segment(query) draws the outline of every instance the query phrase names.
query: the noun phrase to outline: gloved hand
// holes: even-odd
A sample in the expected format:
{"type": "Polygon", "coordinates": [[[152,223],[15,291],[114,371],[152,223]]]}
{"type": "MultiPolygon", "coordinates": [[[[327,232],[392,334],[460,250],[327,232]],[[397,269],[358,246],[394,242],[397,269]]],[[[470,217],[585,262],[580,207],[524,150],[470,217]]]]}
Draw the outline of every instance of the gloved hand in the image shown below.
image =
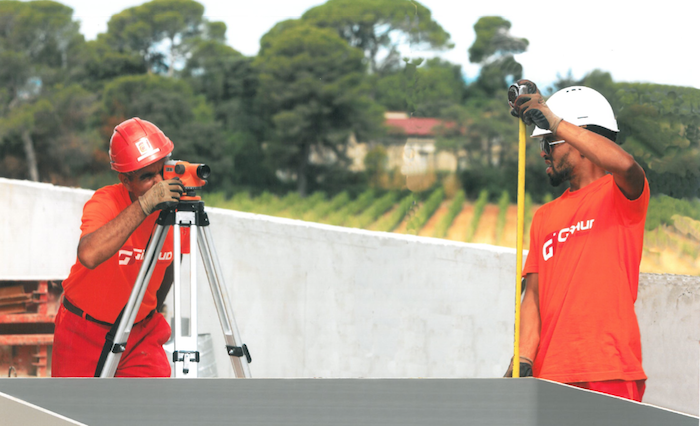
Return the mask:
{"type": "MultiPolygon", "coordinates": [[[[508,92],[508,100],[509,104],[513,109],[514,103],[518,96],[525,94],[540,94],[539,90],[535,83],[529,80],[525,79],[520,79],[510,86],[508,92]]],[[[517,113],[515,113],[511,108],[511,114],[516,117],[518,117],[517,113]]]]}
{"type": "Polygon", "coordinates": [[[143,211],[147,216],[155,211],[175,204],[179,202],[181,196],[184,191],[184,186],[178,177],[161,181],[152,186],[146,193],[139,197],[139,202],[143,211]]]}
{"type": "MultiPolygon", "coordinates": [[[[526,357],[521,356],[519,357],[520,361],[519,363],[520,365],[520,372],[519,377],[533,377],[532,367],[533,361],[526,357]]],[[[505,377],[513,377],[513,360],[512,358],[510,364],[504,376],[505,377]]]]}
{"type": "Polygon", "coordinates": [[[533,94],[526,94],[518,96],[514,103],[511,112],[512,115],[519,117],[528,125],[534,124],[541,129],[549,130],[556,135],[556,130],[562,119],[554,114],[545,103],[544,98],[538,93],[533,94]]]}

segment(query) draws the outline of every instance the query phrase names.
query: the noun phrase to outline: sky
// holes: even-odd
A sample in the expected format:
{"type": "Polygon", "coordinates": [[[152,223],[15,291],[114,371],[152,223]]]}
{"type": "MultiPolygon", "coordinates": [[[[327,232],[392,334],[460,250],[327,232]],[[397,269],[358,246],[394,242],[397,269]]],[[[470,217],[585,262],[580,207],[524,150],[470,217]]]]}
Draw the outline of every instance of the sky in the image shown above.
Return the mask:
{"type": "MultiPolygon", "coordinates": [[[[700,88],[700,58],[697,31],[700,0],[666,0],[662,2],[637,2],[609,0],[588,0],[584,2],[568,2],[560,0],[540,0],[536,2],[505,0],[421,0],[422,4],[431,10],[433,17],[450,35],[455,48],[445,52],[422,51],[407,49],[403,54],[413,57],[428,57],[439,56],[454,63],[461,64],[467,81],[476,78],[479,67],[469,63],[467,50],[475,40],[474,25],[481,16],[501,16],[512,23],[511,36],[529,39],[528,51],[515,57],[524,67],[523,76],[544,87],[569,74],[580,79],[595,68],[609,72],[616,82],[643,82],[700,88]]],[[[325,0],[198,0],[205,8],[205,18],[226,23],[228,44],[245,55],[252,56],[258,52],[260,38],[279,21],[299,17],[310,8],[325,3],[325,0]]],[[[111,16],[127,8],[142,4],[147,0],[112,0],[107,2],[91,0],[57,0],[74,9],[74,19],[81,21],[81,31],[89,41],[107,29],[107,23],[111,16]]]]}

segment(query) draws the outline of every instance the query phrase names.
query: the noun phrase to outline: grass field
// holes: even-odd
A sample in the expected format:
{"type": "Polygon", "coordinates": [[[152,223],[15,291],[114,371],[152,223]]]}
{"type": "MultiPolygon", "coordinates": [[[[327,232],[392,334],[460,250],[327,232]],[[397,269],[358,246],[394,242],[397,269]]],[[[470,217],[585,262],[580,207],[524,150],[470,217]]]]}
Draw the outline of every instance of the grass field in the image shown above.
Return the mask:
{"type": "MultiPolygon", "coordinates": [[[[227,200],[217,193],[205,197],[205,202],[210,206],[350,227],[379,231],[410,234],[428,237],[445,238],[450,240],[494,245],[515,248],[517,228],[517,207],[503,195],[498,203],[490,203],[483,192],[478,200],[464,200],[463,193],[446,200],[444,191],[441,187],[420,202],[412,195],[401,195],[397,192],[380,195],[369,190],[353,199],[346,193],[341,193],[330,199],[320,192],[303,199],[293,193],[280,197],[267,193],[254,198],[243,192],[227,200]]],[[[673,226],[663,225],[645,233],[645,242],[641,267],[641,272],[700,275],[700,222],[687,217],[677,217],[673,226]]],[[[529,248],[529,225],[533,213],[540,206],[527,201],[526,206],[524,248],[529,248]]]]}

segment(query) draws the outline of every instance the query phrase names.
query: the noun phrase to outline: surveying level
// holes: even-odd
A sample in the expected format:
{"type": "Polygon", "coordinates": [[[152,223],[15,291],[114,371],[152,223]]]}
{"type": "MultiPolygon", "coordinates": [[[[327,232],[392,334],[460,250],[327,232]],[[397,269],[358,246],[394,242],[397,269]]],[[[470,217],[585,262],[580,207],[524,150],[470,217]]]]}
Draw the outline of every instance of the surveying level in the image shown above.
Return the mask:
{"type": "Polygon", "coordinates": [[[197,196],[196,199],[182,200],[174,206],[162,210],[156,222],[157,225],[145,253],[143,262],[126,306],[117,321],[118,327],[113,337],[108,334],[106,346],[110,346],[104,365],[99,373],[99,377],[114,377],[121,355],[125,351],[129,335],[156,264],[158,254],[161,250],[171,226],[173,227],[174,256],[173,260],[174,270],[173,292],[174,302],[174,342],[173,361],[176,365],[174,377],[197,377],[197,368],[190,368],[191,363],[199,363],[200,356],[197,346],[197,249],[199,249],[223,332],[227,351],[234,369],[235,377],[250,378],[249,364],[252,360],[246,345],[242,344],[236,325],[213,242],[207,214],[204,210],[204,204],[197,196]],[[190,326],[187,334],[183,333],[181,310],[181,265],[189,259],[190,317],[190,326]],[[182,241],[181,234],[189,234],[186,241],[182,241]]]}

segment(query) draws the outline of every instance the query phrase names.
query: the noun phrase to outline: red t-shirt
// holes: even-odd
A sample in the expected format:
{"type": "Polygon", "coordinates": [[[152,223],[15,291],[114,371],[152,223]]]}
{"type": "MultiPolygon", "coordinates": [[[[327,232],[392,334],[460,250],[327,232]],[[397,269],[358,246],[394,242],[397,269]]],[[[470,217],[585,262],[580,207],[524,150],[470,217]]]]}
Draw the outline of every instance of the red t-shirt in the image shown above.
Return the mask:
{"type": "MultiPolygon", "coordinates": [[[[147,217],[141,225],[135,230],[116,254],[92,270],[84,267],[78,259],[71,269],[69,276],[63,283],[65,295],[74,304],[91,316],[102,321],[113,323],[127,302],[143,261],[148,243],[158,217],[158,211],[147,217]]],[[[132,204],[127,190],[121,183],[99,189],[84,206],[81,229],[81,238],[93,232],[114,218],[122,211],[132,204]]],[[[170,229],[160,253],[136,319],[138,322],[157,306],[156,293],[160,286],[166,269],[173,261],[173,246],[172,229],[170,229]]]]}
{"type": "Polygon", "coordinates": [[[628,200],[614,182],[612,175],[607,175],[573,193],[569,189],[559,198],[543,206],[535,213],[531,228],[530,250],[522,274],[537,273],[539,280],[539,305],[541,321],[540,341],[533,367],[533,376],[565,383],[614,380],[634,380],[647,379],[642,367],[640,334],[634,306],[637,297],[639,269],[642,254],[644,226],[649,199],[649,188],[646,179],[642,195],[637,200],[628,200]]]}

